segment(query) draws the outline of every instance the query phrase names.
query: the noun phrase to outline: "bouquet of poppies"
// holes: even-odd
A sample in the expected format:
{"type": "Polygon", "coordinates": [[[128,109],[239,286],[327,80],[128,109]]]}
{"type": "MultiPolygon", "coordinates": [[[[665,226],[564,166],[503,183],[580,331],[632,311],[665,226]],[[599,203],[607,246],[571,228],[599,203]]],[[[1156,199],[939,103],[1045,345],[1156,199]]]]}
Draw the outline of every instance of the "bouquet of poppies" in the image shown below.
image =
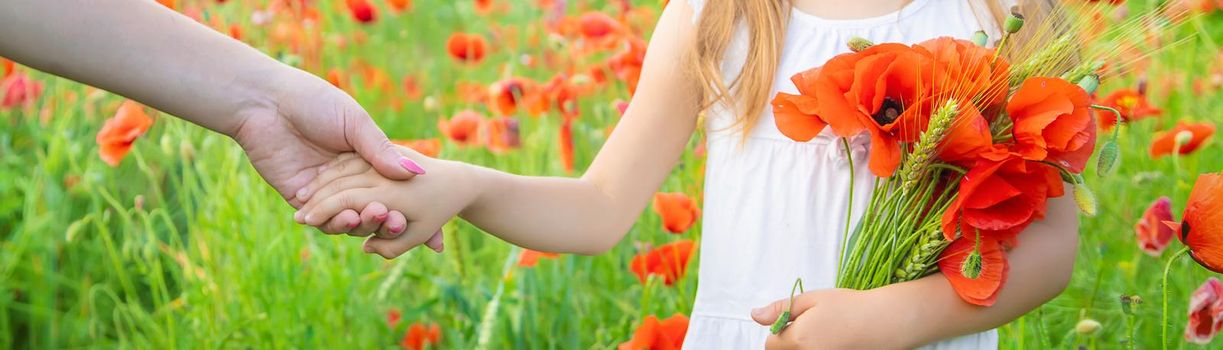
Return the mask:
{"type": "MultiPolygon", "coordinates": [[[[1074,196],[1081,210],[1090,215],[1095,211],[1094,200],[1081,175],[1094,152],[1100,149],[1099,173],[1109,173],[1119,154],[1114,135],[1098,145],[1096,113],[1090,95],[1098,85],[1100,64],[1086,61],[1074,54],[1076,42],[1067,33],[1015,64],[999,54],[1023,25],[1023,17],[1013,13],[1006,22],[1004,34],[994,49],[986,47],[987,35],[980,31],[970,40],[939,38],[913,45],[850,40],[850,52],[834,57],[823,66],[798,73],[791,78],[799,94],[778,93],[771,102],[779,131],[797,141],[807,141],[829,128],[849,151],[848,137],[870,137],[869,169],[876,177],[873,193],[857,195],[868,200],[867,212],[855,226],[844,229],[837,288],[869,289],[919,278],[941,270],[962,299],[975,305],[992,305],[1008,274],[1006,250],[1019,244],[1021,231],[1046,215],[1047,200],[1067,194],[1066,182],[1075,187],[1074,196]]],[[[1117,119],[1115,111],[1099,116],[1117,119]]]]}

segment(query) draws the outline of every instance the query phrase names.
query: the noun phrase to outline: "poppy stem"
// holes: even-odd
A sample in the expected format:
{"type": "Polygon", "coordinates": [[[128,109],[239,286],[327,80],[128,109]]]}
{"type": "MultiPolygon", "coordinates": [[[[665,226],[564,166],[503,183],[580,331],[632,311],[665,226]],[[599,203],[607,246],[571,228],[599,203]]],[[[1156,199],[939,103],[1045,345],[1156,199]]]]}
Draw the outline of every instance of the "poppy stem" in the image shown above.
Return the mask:
{"type": "MultiPolygon", "coordinates": [[[[848,194],[848,204],[846,210],[846,218],[844,226],[844,232],[840,244],[838,260],[838,265],[843,265],[843,258],[844,260],[846,246],[849,239],[849,234],[852,217],[854,201],[854,190],[856,177],[855,172],[855,167],[853,161],[853,154],[847,138],[842,137],[841,139],[846,155],[850,176],[848,194]]],[[[841,271],[842,266],[838,266],[838,271],[841,271]]],[[[801,286],[801,280],[799,282],[801,286]]]]}
{"type": "Polygon", "coordinates": [[[1096,109],[1108,111],[1113,113],[1116,119],[1116,123],[1113,129],[1113,141],[1115,142],[1119,136],[1120,125],[1123,121],[1122,114],[1116,109],[1111,107],[1100,105],[1096,105],[1094,104],[1089,107],[1096,109]]]}
{"type": "Polygon", "coordinates": [[[1161,348],[1167,350],[1168,346],[1168,277],[1173,264],[1176,260],[1189,251],[1189,247],[1185,247],[1172,256],[1166,264],[1165,267],[1162,278],[1162,295],[1161,330],[1161,348]]]}

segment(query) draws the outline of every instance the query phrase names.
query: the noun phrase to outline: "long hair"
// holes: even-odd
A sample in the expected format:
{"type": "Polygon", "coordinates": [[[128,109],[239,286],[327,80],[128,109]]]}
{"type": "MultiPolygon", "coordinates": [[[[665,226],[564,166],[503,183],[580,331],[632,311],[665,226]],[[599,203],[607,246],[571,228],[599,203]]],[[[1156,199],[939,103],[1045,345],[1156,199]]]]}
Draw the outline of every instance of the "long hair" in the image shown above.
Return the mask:
{"type": "MultiPolygon", "coordinates": [[[[783,43],[785,27],[792,7],[793,0],[706,0],[703,10],[699,15],[697,37],[690,60],[701,88],[701,109],[706,110],[717,104],[725,104],[736,116],[734,125],[746,137],[759,119],[770,100],[770,94],[775,77],[783,43]],[[748,43],[746,57],[739,74],[728,82],[723,77],[722,62],[726,49],[730,44],[740,23],[746,27],[748,43]]],[[[1008,12],[998,0],[965,0],[970,2],[980,18],[989,18],[981,27],[992,26],[995,32],[999,32],[1008,12]]],[[[1020,0],[1019,9],[1029,23],[1039,23],[1052,20],[1058,0],[1020,0]]],[[[1050,30],[1024,30],[1016,34],[1015,40],[1025,45],[1013,45],[1002,54],[1011,58],[1029,47],[1039,46],[1035,41],[1050,40],[1050,30]]]]}

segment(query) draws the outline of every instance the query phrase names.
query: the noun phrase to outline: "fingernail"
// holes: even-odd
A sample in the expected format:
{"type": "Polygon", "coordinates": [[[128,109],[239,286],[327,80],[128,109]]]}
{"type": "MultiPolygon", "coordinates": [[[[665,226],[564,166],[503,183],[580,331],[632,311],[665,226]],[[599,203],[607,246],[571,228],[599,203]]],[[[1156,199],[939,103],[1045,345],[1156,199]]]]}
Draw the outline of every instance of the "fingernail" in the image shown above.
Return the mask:
{"type": "Polygon", "coordinates": [[[350,229],[356,228],[359,224],[359,222],[353,222],[346,225],[346,226],[350,229]]]}
{"type": "Polygon", "coordinates": [[[404,227],[402,226],[393,226],[389,228],[389,232],[392,234],[397,234],[401,233],[404,229],[404,227]]]}
{"type": "Polygon", "coordinates": [[[756,308],[751,311],[752,316],[756,317],[760,317],[765,316],[766,310],[763,308],[756,308]]]}
{"type": "Polygon", "coordinates": [[[299,199],[305,199],[309,194],[309,190],[305,187],[303,187],[296,192],[296,198],[299,199]]]}
{"type": "Polygon", "coordinates": [[[369,253],[373,253],[374,251],[372,247],[368,245],[364,245],[363,248],[364,252],[369,253]]]}
{"type": "Polygon", "coordinates": [[[422,175],[426,173],[424,169],[418,164],[414,161],[405,157],[400,159],[400,164],[407,170],[417,175],[422,175]]]}
{"type": "Polygon", "coordinates": [[[314,222],[313,217],[311,214],[308,214],[304,215],[302,220],[303,220],[304,223],[314,222]]]}
{"type": "Polygon", "coordinates": [[[294,213],[294,220],[299,223],[302,223],[304,219],[303,214],[300,210],[299,210],[294,213]]]}
{"type": "Polygon", "coordinates": [[[375,221],[382,222],[386,220],[388,218],[388,214],[383,214],[379,215],[376,215],[374,218],[375,221]]]}

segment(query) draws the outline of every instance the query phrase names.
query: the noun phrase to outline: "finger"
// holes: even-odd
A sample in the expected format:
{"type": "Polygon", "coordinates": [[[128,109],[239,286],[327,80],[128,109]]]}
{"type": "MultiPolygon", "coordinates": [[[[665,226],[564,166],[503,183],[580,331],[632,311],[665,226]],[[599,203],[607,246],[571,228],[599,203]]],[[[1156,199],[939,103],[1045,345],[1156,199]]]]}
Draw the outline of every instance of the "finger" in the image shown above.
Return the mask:
{"type": "Polygon", "coordinates": [[[387,221],[383,224],[376,234],[379,238],[389,239],[397,237],[405,231],[407,226],[407,221],[405,216],[401,212],[394,210],[389,212],[387,221]]]}
{"type": "Polygon", "coordinates": [[[375,236],[368,238],[364,246],[364,250],[368,253],[376,254],[386,259],[392,259],[401,255],[422,244],[428,238],[409,234],[404,234],[397,237],[388,239],[375,236]]]}
{"type": "MultiPolygon", "coordinates": [[[[314,194],[310,195],[311,200],[306,202],[300,211],[307,212],[315,206],[316,202],[325,201],[333,196],[337,193],[347,190],[355,189],[372,188],[379,184],[381,180],[371,173],[367,176],[357,175],[338,178],[318,188],[313,189],[314,194]]],[[[349,208],[352,209],[361,209],[359,208],[349,208]]]]}
{"type": "Polygon", "coordinates": [[[325,186],[338,178],[348,177],[362,173],[369,169],[370,165],[362,159],[352,155],[347,156],[341,155],[342,160],[338,158],[320,167],[320,173],[309,183],[297,191],[295,198],[301,201],[306,201],[315,196],[318,189],[325,186]]]}
{"type": "Polygon", "coordinates": [[[340,234],[348,232],[359,225],[361,220],[359,215],[356,211],[348,209],[340,212],[333,217],[318,225],[311,225],[317,227],[326,234],[340,234]]]}
{"type": "Polygon", "coordinates": [[[339,164],[356,158],[359,158],[359,154],[352,152],[346,152],[338,155],[333,159],[327,162],[317,168],[318,173],[322,173],[326,171],[326,170],[339,164]]]}
{"type": "Polygon", "coordinates": [[[778,300],[762,307],[752,310],[751,317],[758,323],[765,326],[771,326],[785,310],[790,310],[792,320],[808,309],[815,306],[816,295],[815,292],[808,292],[794,296],[794,307],[789,306],[790,300],[789,298],[778,300]]]}
{"type": "Polygon", "coordinates": [[[425,175],[425,169],[412,159],[400,154],[398,147],[391,143],[385,134],[369,117],[363,110],[358,113],[351,113],[344,118],[349,118],[344,125],[352,125],[345,132],[348,140],[356,143],[351,146],[384,177],[395,180],[407,180],[416,175],[425,175]]]}
{"type": "Polygon", "coordinates": [[[438,253],[442,253],[444,249],[444,242],[443,231],[439,229],[425,244],[428,247],[438,253]]]}
{"type": "Polygon", "coordinates": [[[388,218],[389,212],[385,205],[378,202],[371,202],[360,212],[360,225],[348,232],[349,236],[361,237],[365,237],[378,230],[388,218]]]}
{"type": "MultiPolygon", "coordinates": [[[[362,208],[370,202],[372,197],[371,189],[363,188],[356,188],[341,191],[325,198],[319,198],[308,203],[301,211],[302,219],[305,224],[312,226],[319,226],[328,219],[346,210],[352,210],[352,208],[362,208]]],[[[349,230],[345,230],[341,232],[346,232],[349,230]]]]}

